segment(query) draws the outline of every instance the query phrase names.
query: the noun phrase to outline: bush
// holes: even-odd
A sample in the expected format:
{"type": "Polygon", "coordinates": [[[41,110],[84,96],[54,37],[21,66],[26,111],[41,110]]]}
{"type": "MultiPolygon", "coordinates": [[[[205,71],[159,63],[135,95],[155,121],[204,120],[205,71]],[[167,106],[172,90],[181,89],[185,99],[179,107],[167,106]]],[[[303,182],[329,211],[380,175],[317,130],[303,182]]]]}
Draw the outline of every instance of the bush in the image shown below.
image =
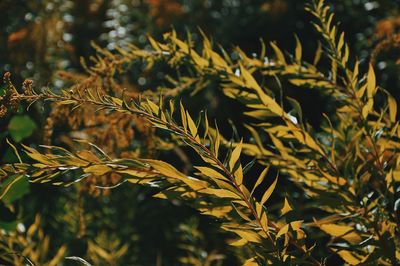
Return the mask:
{"type": "MultiPolygon", "coordinates": [[[[249,56],[237,47],[231,54],[222,48],[217,49],[201,30],[202,43],[194,42],[190,34],[184,40],[173,30],[164,34],[162,42],[149,37],[150,49],[141,49],[132,45],[117,48],[116,54],[94,45],[97,53],[90,64],[82,62],[89,76],[61,72],[64,79],[73,83],[70,88],[57,92],[47,89],[36,93],[30,81],[25,81],[21,91],[10,82],[10,74],[5,74],[6,90],[0,106],[2,115],[23,103],[33,104],[38,101],[52,101],[51,110],[45,126],[44,139],[49,143],[38,148],[24,146],[23,150],[29,159],[25,159],[10,142],[20,162],[1,166],[3,184],[0,198],[5,200],[21,180],[37,183],[48,183],[69,187],[79,181],[79,191],[97,194],[108,191],[97,188],[114,188],[126,182],[155,188],[154,197],[187,204],[201,213],[217,220],[220,228],[230,233],[226,244],[240,248],[236,253],[237,260],[245,265],[346,264],[396,265],[399,260],[399,200],[400,162],[398,154],[400,131],[398,127],[396,101],[386,90],[378,86],[372,65],[366,66],[353,58],[343,33],[334,23],[333,13],[323,1],[316,1],[306,7],[315,18],[314,25],[321,39],[311,63],[302,58],[302,42],[296,37],[294,55],[285,53],[272,41],[269,46],[274,55],[267,56],[265,43],[257,56],[249,56]],[[232,126],[232,137],[209,118],[207,112],[202,112],[196,119],[178,98],[185,92],[204,101],[193,104],[192,110],[208,106],[205,101],[222,94],[241,104],[234,110],[225,110],[234,123],[236,116],[246,116],[246,124],[232,126]],[[317,126],[309,125],[299,102],[285,94],[284,88],[292,86],[316,91],[325,105],[322,122],[317,126]],[[124,75],[133,67],[145,69],[149,77],[161,69],[166,75],[162,78],[174,86],[138,92],[137,88],[124,88],[124,75]],[[54,138],[53,129],[66,123],[74,131],[61,138],[54,138]],[[197,157],[185,149],[190,146],[197,157]],[[59,146],[49,145],[58,141],[59,146]]],[[[182,264],[205,265],[214,261],[221,264],[222,254],[210,253],[204,258],[193,248],[188,248],[186,255],[179,259],[182,264]]],[[[180,227],[189,232],[197,232],[192,228],[180,227]]],[[[127,250],[120,246],[121,254],[127,250]]]]}

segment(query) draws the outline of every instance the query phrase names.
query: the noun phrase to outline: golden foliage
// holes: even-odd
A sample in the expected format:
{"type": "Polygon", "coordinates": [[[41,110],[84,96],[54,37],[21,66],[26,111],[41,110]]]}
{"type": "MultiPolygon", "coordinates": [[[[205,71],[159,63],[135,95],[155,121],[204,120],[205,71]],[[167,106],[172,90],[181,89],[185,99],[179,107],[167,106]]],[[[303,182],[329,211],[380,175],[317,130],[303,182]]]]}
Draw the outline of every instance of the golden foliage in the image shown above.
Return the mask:
{"type": "Polygon", "coordinates": [[[56,266],[63,261],[66,253],[66,246],[60,246],[56,254],[49,254],[50,244],[50,239],[44,232],[40,225],[41,221],[40,217],[36,215],[35,222],[26,229],[24,225],[20,224],[17,231],[9,234],[2,232],[0,235],[0,249],[2,253],[1,257],[2,261],[16,266],[30,265],[56,266]]]}
{"type": "MultiPolygon", "coordinates": [[[[376,25],[374,37],[379,42],[375,46],[373,51],[371,55],[371,64],[375,64],[379,55],[388,51],[393,50],[400,50],[400,17],[397,13],[397,16],[395,16],[381,20],[376,25]]],[[[400,64],[400,58],[397,58],[396,64],[400,64]]]]}
{"type": "MultiPolygon", "coordinates": [[[[113,54],[100,49],[94,67],[86,69],[91,77],[112,76],[115,71],[121,71],[123,64],[142,59],[150,68],[157,62],[165,62],[173,69],[191,69],[175,81],[171,96],[160,97],[148,90],[134,99],[120,91],[110,90],[114,86],[86,86],[82,79],[74,89],[66,89],[57,94],[48,89],[39,93],[27,88],[21,95],[6,77],[8,87],[3,106],[8,109],[12,102],[47,100],[67,110],[64,115],[91,105],[92,110],[102,110],[103,123],[117,118],[139,121],[170,134],[176,145],[190,146],[202,161],[189,176],[165,161],[146,158],[140,153],[130,153],[127,158],[114,153],[113,145],[105,145],[103,149],[91,143],[92,139],[84,138],[79,143],[81,150],[72,152],[56,146],[44,146],[44,151],[24,146],[24,152],[32,159],[31,163],[20,163],[2,166],[0,175],[4,178],[12,176],[28,176],[32,182],[69,186],[80,180],[107,175],[118,175],[124,181],[160,188],[160,192],[154,196],[165,199],[182,199],[205,215],[210,215],[221,221],[221,228],[236,235],[236,240],[230,245],[250,248],[253,256],[243,261],[244,265],[285,264],[301,264],[324,265],[323,258],[315,258],[313,242],[320,236],[314,230],[330,238],[328,247],[348,264],[394,264],[400,259],[399,246],[398,192],[400,179],[399,139],[400,131],[397,119],[397,103],[389,93],[377,85],[373,66],[369,65],[367,73],[361,73],[360,62],[352,58],[344,35],[334,23],[334,15],[323,1],[315,1],[306,8],[315,18],[314,26],[322,38],[311,64],[302,57],[302,44],[297,36],[294,55],[287,55],[275,42],[269,43],[274,55],[267,57],[265,43],[259,57],[250,57],[237,47],[238,59],[232,60],[223,49],[215,51],[211,41],[203,34],[203,43],[199,50],[191,40],[180,40],[175,31],[164,34],[164,41],[149,40],[153,50],[143,50],[134,46],[118,49],[119,53],[113,54]],[[220,133],[217,125],[210,125],[208,116],[204,114],[197,119],[181,104],[175,104],[171,98],[181,91],[193,89],[193,94],[207,87],[206,81],[211,77],[219,81],[221,92],[241,103],[249,110],[244,113],[257,121],[245,126],[252,138],[230,143],[220,133]],[[320,129],[312,128],[303,117],[300,104],[293,98],[279,100],[260,80],[259,76],[283,79],[296,86],[312,89],[324,94],[335,107],[333,112],[326,115],[320,129]],[[303,219],[294,218],[290,213],[300,208],[287,196],[282,200],[279,215],[273,215],[271,196],[283,178],[297,186],[312,202],[310,207],[321,211],[303,219]],[[243,154],[255,157],[257,163],[266,167],[256,179],[247,174],[241,158],[243,154]],[[329,62],[329,70],[319,69],[320,59],[329,62]],[[269,173],[271,169],[278,170],[279,177],[269,173]],[[378,97],[384,104],[374,104],[378,97]],[[261,191],[261,197],[255,196],[255,191],[261,191]],[[248,184],[251,179],[256,180],[252,186],[248,184]]],[[[131,137],[125,123],[115,123],[115,130],[125,130],[122,139],[131,137]]],[[[154,139],[158,131],[154,130],[149,135],[154,139]]],[[[91,116],[79,114],[87,119],[91,116]]]]}

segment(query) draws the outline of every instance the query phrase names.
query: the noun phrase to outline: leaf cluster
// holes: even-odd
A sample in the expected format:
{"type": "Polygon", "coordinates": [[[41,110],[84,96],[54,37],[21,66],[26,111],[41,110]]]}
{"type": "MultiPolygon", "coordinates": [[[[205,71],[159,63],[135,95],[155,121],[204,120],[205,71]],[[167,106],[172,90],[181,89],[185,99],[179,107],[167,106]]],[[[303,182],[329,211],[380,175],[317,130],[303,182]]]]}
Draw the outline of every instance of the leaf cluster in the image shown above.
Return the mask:
{"type": "Polygon", "coordinates": [[[155,187],[159,190],[155,197],[171,200],[180,199],[196,209],[202,214],[211,216],[221,221],[221,229],[233,233],[237,239],[228,244],[247,248],[252,255],[243,261],[244,265],[282,264],[286,265],[301,264],[324,265],[331,251],[349,265],[366,264],[395,265],[400,260],[399,245],[399,189],[400,175],[399,144],[400,132],[395,99],[385,90],[377,85],[375,73],[372,65],[363,73],[361,63],[351,55],[345,36],[334,23],[334,15],[323,0],[313,2],[305,8],[315,17],[314,25],[321,38],[312,63],[303,59],[301,42],[298,37],[293,55],[283,52],[275,42],[270,43],[272,55],[268,56],[263,42],[260,54],[254,57],[248,56],[239,48],[234,49],[237,56],[234,60],[223,48],[215,49],[211,41],[202,32],[202,44],[195,44],[190,37],[181,40],[174,31],[165,34],[162,42],[149,37],[152,50],[144,50],[132,45],[113,54],[97,47],[99,55],[87,70],[90,75],[115,75],[108,66],[117,66],[114,71],[122,71],[126,65],[139,60],[151,68],[158,62],[163,62],[179,73],[179,78],[173,81],[174,87],[162,96],[151,91],[132,98],[122,92],[119,96],[94,87],[81,90],[63,90],[57,94],[49,89],[39,92],[30,89],[20,93],[9,83],[10,101],[18,102],[26,100],[32,103],[41,100],[50,101],[59,106],[70,106],[74,109],[89,105],[108,114],[117,113],[123,116],[143,119],[159,132],[169,133],[163,141],[192,148],[200,160],[189,175],[179,170],[168,161],[138,157],[122,158],[114,157],[89,141],[80,140],[88,148],[74,152],[57,146],[42,146],[43,151],[24,146],[24,151],[31,161],[1,166],[1,178],[28,178],[32,182],[69,186],[88,177],[114,173],[121,176],[120,184],[126,181],[140,185],[155,187]],[[192,95],[208,88],[209,80],[217,81],[223,94],[242,104],[248,110],[243,114],[255,121],[244,125],[251,137],[228,141],[219,130],[217,123],[211,123],[205,112],[196,119],[182,103],[173,99],[183,91],[191,91],[192,95]],[[324,115],[325,119],[320,128],[313,128],[302,114],[301,106],[295,99],[276,95],[265,83],[265,79],[272,79],[279,83],[283,79],[294,86],[308,88],[326,96],[335,108],[332,113],[324,115]],[[280,197],[277,212],[271,197],[283,178],[303,193],[306,206],[297,206],[292,195],[280,197]],[[249,169],[255,163],[263,167],[256,177],[250,176],[249,169]],[[329,70],[319,68],[320,60],[329,62],[329,70]],[[243,163],[244,156],[251,156],[255,161],[247,165],[243,163]],[[317,252],[323,248],[323,237],[328,238],[327,251],[317,252]]]}

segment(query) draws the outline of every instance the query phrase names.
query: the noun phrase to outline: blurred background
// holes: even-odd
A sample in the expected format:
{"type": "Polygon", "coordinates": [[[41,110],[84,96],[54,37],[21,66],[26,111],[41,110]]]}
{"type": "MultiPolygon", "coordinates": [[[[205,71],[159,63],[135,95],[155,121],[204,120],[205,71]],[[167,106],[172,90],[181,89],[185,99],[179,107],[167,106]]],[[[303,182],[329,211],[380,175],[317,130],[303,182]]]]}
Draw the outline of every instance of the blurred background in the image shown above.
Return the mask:
{"type": "MultiPolygon", "coordinates": [[[[260,37],[267,42],[275,40],[282,49],[292,51],[294,47],[294,32],[302,39],[305,58],[312,58],[316,48],[316,34],[311,24],[311,16],[304,11],[305,1],[287,0],[63,0],[27,1],[23,0],[0,0],[0,73],[11,72],[13,82],[19,86],[27,78],[32,79],[37,89],[48,87],[57,90],[70,85],[60,73],[68,72],[77,74],[85,72],[79,58],[88,58],[95,54],[91,41],[113,52],[116,46],[123,46],[130,43],[145,49],[150,47],[146,36],[151,35],[160,40],[164,32],[175,29],[181,37],[190,31],[194,42],[200,39],[199,28],[228,51],[239,45],[247,54],[260,53],[260,37]]],[[[6,200],[0,203],[1,251],[13,249],[22,252],[29,243],[36,243],[30,253],[38,257],[42,265],[48,265],[54,257],[79,256],[96,265],[180,265],[188,254],[194,255],[200,263],[187,265],[207,265],[207,261],[212,261],[211,265],[237,265],[237,258],[245,254],[228,248],[225,243],[229,237],[218,230],[218,222],[205,217],[199,217],[196,212],[180,202],[167,202],[151,198],[155,191],[131,185],[124,185],[114,189],[100,192],[87,187],[61,188],[20,183],[6,200]],[[8,237],[8,233],[20,235],[21,239],[8,237]]],[[[400,100],[400,2],[396,0],[342,0],[330,2],[351,49],[353,58],[358,58],[365,68],[370,61],[375,67],[379,84],[400,100]]],[[[15,143],[36,144],[43,143],[43,128],[47,125],[45,115],[52,111],[43,107],[27,112],[24,108],[0,120],[0,157],[2,163],[15,161],[15,157],[6,143],[6,137],[15,143]]],[[[157,86],[163,82],[163,75],[150,75],[138,65],[132,64],[126,73],[129,84],[139,92],[151,86],[157,86]]],[[[323,100],[309,92],[297,91],[309,123],[317,127],[323,108],[323,100]]],[[[219,107],[234,108],[234,103],[227,101],[212,105],[211,117],[217,116],[219,121],[224,121],[224,115],[214,111],[219,107]]],[[[188,95],[181,95],[190,104],[196,105],[188,95]]],[[[65,261],[63,265],[79,265],[75,262],[65,261]]],[[[214,97],[201,94],[195,97],[214,97]]],[[[54,128],[55,137],[60,129],[54,128]]],[[[234,123],[241,124],[241,117],[234,123]]]]}

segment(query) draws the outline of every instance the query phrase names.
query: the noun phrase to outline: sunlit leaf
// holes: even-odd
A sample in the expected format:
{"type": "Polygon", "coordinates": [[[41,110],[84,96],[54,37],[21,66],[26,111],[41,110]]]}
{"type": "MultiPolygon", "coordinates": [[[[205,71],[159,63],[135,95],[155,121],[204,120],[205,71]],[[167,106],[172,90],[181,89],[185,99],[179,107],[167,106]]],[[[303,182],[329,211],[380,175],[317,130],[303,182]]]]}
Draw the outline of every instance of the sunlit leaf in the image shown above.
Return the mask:
{"type": "Polygon", "coordinates": [[[281,211],[281,215],[284,215],[292,210],[293,210],[288,201],[286,197],[285,197],[283,209],[282,207],[281,211]]]}
{"type": "Polygon", "coordinates": [[[374,70],[372,65],[370,65],[369,68],[367,78],[367,94],[368,98],[374,97],[373,96],[376,89],[376,79],[374,70]]]}
{"type": "Polygon", "coordinates": [[[263,195],[261,201],[260,200],[261,205],[264,205],[271,195],[275,189],[278,179],[277,177],[273,182],[268,188],[263,195]]]}
{"type": "Polygon", "coordinates": [[[86,173],[90,173],[95,175],[100,176],[112,171],[113,170],[109,167],[105,165],[93,165],[84,169],[85,174],[86,173]]]}

